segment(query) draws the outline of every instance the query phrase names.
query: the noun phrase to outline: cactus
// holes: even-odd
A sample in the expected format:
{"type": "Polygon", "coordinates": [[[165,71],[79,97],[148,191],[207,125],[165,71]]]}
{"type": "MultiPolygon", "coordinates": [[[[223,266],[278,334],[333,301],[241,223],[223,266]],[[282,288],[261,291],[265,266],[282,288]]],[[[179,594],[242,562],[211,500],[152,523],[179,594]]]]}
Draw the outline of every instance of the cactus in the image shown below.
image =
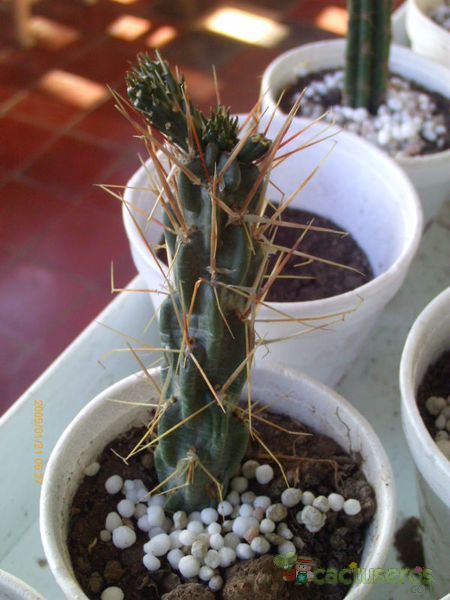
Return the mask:
{"type": "Polygon", "coordinates": [[[345,103],[352,107],[363,107],[373,114],[384,101],[387,87],[389,51],[391,34],[390,29],[391,0],[348,0],[349,25],[347,37],[347,48],[345,74],[345,103]]]}
{"type": "Polygon", "coordinates": [[[148,125],[162,133],[178,167],[176,184],[168,194],[164,215],[165,239],[171,273],[170,294],[163,302],[160,314],[160,331],[165,360],[162,375],[164,408],[158,422],[158,444],[155,454],[155,464],[161,487],[170,492],[170,507],[191,511],[200,509],[215,501],[238,468],[248,445],[248,429],[236,413],[255,342],[252,325],[255,304],[264,281],[263,274],[269,251],[263,240],[256,235],[257,226],[248,224],[244,218],[248,213],[261,214],[267,180],[264,169],[270,168],[271,142],[260,134],[249,135],[239,141],[237,118],[232,117],[229,110],[219,105],[207,118],[190,102],[184,80],[174,76],[160,56],[154,61],[142,54],[127,77],[127,91],[132,104],[144,117],[148,125]]]}

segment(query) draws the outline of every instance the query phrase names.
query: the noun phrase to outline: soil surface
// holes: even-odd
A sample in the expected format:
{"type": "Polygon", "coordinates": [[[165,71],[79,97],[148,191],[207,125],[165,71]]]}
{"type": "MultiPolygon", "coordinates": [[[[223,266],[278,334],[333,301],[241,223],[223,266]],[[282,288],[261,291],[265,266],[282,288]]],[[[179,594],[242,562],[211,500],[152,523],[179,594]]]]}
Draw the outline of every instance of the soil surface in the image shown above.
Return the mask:
{"type": "Polygon", "coordinates": [[[425,403],[430,396],[436,396],[446,398],[450,395],[450,349],[441,355],[433,364],[428,367],[422,382],[418,388],[417,397],[417,401],[420,413],[427,428],[434,440],[438,430],[435,425],[436,416],[431,415],[426,408],[425,403]]]}
{"type": "Polygon", "coordinates": [[[398,558],[406,568],[414,569],[417,566],[425,567],[425,561],[422,540],[422,526],[419,520],[415,517],[410,517],[404,521],[401,527],[396,531],[395,535],[394,544],[398,554],[398,558]]]}
{"type": "MultiPolygon", "coordinates": [[[[444,146],[439,149],[435,143],[423,139],[423,146],[420,154],[428,154],[437,152],[441,152],[450,148],[450,103],[448,99],[437,92],[429,91],[415,81],[410,82],[411,89],[428,95],[434,102],[436,106],[436,114],[440,114],[444,116],[447,130],[444,146]]],[[[289,113],[298,97],[299,93],[310,85],[312,81],[321,81],[325,75],[336,72],[334,69],[324,69],[297,78],[297,81],[287,87],[280,104],[281,109],[285,114],[289,113]]],[[[336,87],[330,90],[328,94],[321,96],[321,105],[326,109],[342,104],[342,90],[336,87]]],[[[300,106],[297,115],[302,116],[302,107],[300,106]]],[[[404,79],[400,75],[391,74],[401,79],[404,79]]],[[[281,90],[280,91],[276,97],[280,96],[281,90]]]]}
{"type": "MultiPolygon", "coordinates": [[[[350,234],[344,236],[334,233],[308,231],[298,249],[301,252],[342,265],[350,268],[345,268],[316,261],[299,267],[298,265],[305,262],[304,258],[297,256],[292,257],[286,265],[281,275],[286,276],[300,276],[306,279],[279,279],[274,283],[267,296],[267,300],[283,302],[292,301],[309,301],[338,295],[352,290],[370,281],[374,276],[368,257],[350,234]]],[[[311,223],[315,226],[340,231],[344,229],[333,221],[309,212],[288,207],[283,213],[283,221],[305,224],[311,223]]],[[[292,248],[297,241],[301,233],[298,229],[279,227],[275,237],[275,243],[281,246],[292,248]]]]}
{"type": "MultiPolygon", "coordinates": [[[[154,487],[156,480],[151,453],[132,459],[127,466],[111,450],[125,456],[143,434],[144,429],[134,429],[108,446],[97,460],[102,467],[95,477],[85,477],[73,501],[68,538],[68,545],[76,577],[88,597],[94,600],[99,599],[102,591],[108,586],[117,585],[124,591],[126,600],[209,600],[220,599],[227,600],[340,599],[345,597],[348,588],[342,585],[300,586],[282,580],[283,571],[276,568],[271,555],[248,561],[239,562],[222,573],[225,583],[223,590],[214,594],[200,584],[182,581],[177,573],[171,571],[164,559],[161,570],[150,575],[143,565],[143,545],[148,539],[148,534],[134,527],[133,523],[123,522],[136,529],[137,541],[130,549],[119,550],[110,542],[100,542],[99,533],[104,526],[106,515],[115,509],[122,495],[111,496],[105,492],[104,483],[111,474],[120,474],[124,479],[142,479],[149,490],[154,487]]],[[[293,533],[301,537],[304,543],[301,555],[311,557],[322,567],[347,568],[351,562],[359,563],[363,547],[366,528],[372,519],[376,509],[375,494],[362,473],[359,455],[350,456],[332,440],[322,435],[291,435],[260,422],[253,424],[265,441],[281,459],[290,485],[310,490],[317,495],[337,491],[346,497],[359,499],[362,509],[358,515],[350,517],[343,512],[328,512],[325,526],[316,535],[309,532],[294,519],[299,507],[291,508],[286,520],[293,533]]],[[[280,472],[274,464],[276,475],[269,487],[260,485],[254,480],[250,480],[250,489],[258,495],[268,493],[274,498],[278,497],[286,486],[280,472]]],[[[271,421],[300,434],[308,432],[305,427],[286,418],[270,415],[271,421]]],[[[259,446],[250,443],[246,458],[255,458],[260,461],[272,462],[259,446]]]]}
{"type": "MultiPolygon", "coordinates": [[[[315,300],[338,295],[352,290],[370,281],[374,276],[368,257],[351,235],[342,235],[335,233],[308,231],[297,250],[301,252],[351,268],[350,269],[323,263],[318,261],[298,266],[306,261],[304,257],[294,256],[288,261],[280,276],[301,276],[303,279],[289,278],[280,278],[274,283],[267,296],[268,301],[286,302],[315,300]]],[[[334,231],[344,231],[341,227],[333,221],[310,212],[288,207],[283,213],[282,220],[305,225],[311,223],[315,226],[330,229],[334,231]]],[[[279,227],[275,239],[276,244],[290,248],[296,243],[303,231],[293,228],[279,227]]],[[[164,248],[159,248],[156,255],[167,264],[167,256],[164,248]]],[[[274,213],[269,207],[266,212],[266,217],[274,213]]],[[[268,274],[275,261],[275,257],[269,266],[268,274]]],[[[163,238],[159,244],[164,244],[163,238]]]]}

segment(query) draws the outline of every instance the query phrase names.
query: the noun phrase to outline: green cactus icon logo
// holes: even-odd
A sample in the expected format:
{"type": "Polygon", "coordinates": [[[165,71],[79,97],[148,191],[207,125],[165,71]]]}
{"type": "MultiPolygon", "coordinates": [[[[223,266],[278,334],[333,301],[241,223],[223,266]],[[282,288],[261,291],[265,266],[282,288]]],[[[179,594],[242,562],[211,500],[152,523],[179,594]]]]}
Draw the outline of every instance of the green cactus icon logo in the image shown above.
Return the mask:
{"type": "Polygon", "coordinates": [[[291,552],[285,555],[278,555],[274,557],[274,565],[278,568],[285,570],[289,570],[296,564],[297,560],[297,553],[291,552]]]}

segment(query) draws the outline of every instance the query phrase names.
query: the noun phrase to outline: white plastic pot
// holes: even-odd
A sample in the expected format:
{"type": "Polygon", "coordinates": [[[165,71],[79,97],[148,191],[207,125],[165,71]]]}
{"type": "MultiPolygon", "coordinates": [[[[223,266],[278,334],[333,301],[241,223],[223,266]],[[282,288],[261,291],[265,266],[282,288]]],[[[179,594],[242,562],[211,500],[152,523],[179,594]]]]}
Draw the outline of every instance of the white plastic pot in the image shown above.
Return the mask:
{"type": "MultiPolygon", "coordinates": [[[[148,379],[139,374],[124,379],[106,390],[88,404],[65,431],[52,452],[45,473],[41,497],[40,514],[41,535],[46,556],[53,575],[68,600],[87,600],[75,579],[67,547],[67,533],[72,500],[83,477],[83,469],[95,460],[106,446],[132,426],[146,422],[150,411],[144,407],[110,402],[111,397],[127,402],[148,403],[152,394],[148,379]]],[[[363,471],[376,493],[377,511],[368,531],[360,566],[368,569],[382,567],[393,535],[395,519],[395,497],[393,476],[388,459],[375,433],[367,421],[348,403],[334,391],[300,373],[286,369],[258,368],[252,371],[252,397],[270,405],[270,410],[299,420],[316,431],[331,437],[347,451],[352,451],[361,453],[363,471]]],[[[360,600],[366,596],[372,586],[362,583],[354,585],[346,596],[346,600],[360,600]]],[[[159,374],[156,369],[152,373],[155,377],[159,374]]]]}
{"type": "Polygon", "coordinates": [[[433,571],[435,597],[440,597],[449,592],[450,588],[449,562],[450,548],[450,462],[440,450],[427,430],[419,411],[416,398],[417,390],[429,366],[446,350],[450,349],[450,286],[433,300],[418,317],[410,331],[403,352],[400,367],[400,385],[402,400],[402,419],[404,432],[417,469],[417,476],[422,525],[425,533],[423,539],[426,565],[433,571]]]}
{"type": "Polygon", "coordinates": [[[44,600],[44,598],[24,582],[11,574],[0,569],[0,600],[44,600]]]}
{"type": "MultiPolygon", "coordinates": [[[[332,40],[303,45],[282,54],[267,67],[262,77],[263,107],[270,113],[275,110],[277,95],[286,86],[295,81],[300,69],[306,69],[312,72],[324,69],[342,68],[344,65],[346,40],[332,40]]],[[[419,156],[398,158],[397,162],[405,171],[413,183],[420,197],[424,215],[424,225],[436,216],[444,202],[450,198],[450,150],[419,156]]],[[[442,94],[445,98],[450,98],[450,69],[417,55],[409,49],[391,44],[390,67],[393,72],[419,84],[428,90],[442,94]]]]}
{"type": "MultiPolygon", "coordinates": [[[[401,286],[418,245],[422,226],[421,210],[415,191],[401,169],[383,153],[360,138],[342,131],[337,138],[338,142],[328,159],[296,198],[292,206],[311,211],[335,221],[342,229],[351,233],[369,257],[376,277],[371,281],[347,293],[326,299],[304,302],[268,303],[272,307],[298,320],[306,318],[305,324],[287,322],[283,315],[267,307],[261,307],[256,325],[257,333],[266,339],[292,338],[270,345],[270,354],[264,347],[257,352],[257,359],[298,368],[326,384],[335,385],[358,355],[382,311],[401,286]]],[[[154,171],[151,162],[138,170],[128,183],[123,213],[124,224],[135,264],[150,290],[161,290],[166,285],[162,272],[167,272],[167,267],[154,260],[129,213],[131,212],[148,242],[153,246],[161,240],[162,230],[154,220],[147,219],[155,201],[154,185],[148,180],[154,171]]],[[[271,180],[288,195],[294,191],[327,154],[334,142],[328,140],[301,152],[287,160],[272,172],[271,180]]],[[[284,120],[284,116],[276,116],[268,135],[274,135],[284,120]]],[[[296,118],[289,133],[293,133],[308,122],[296,118]]],[[[156,310],[165,296],[152,293],[151,297],[156,310]]],[[[279,199],[279,193],[270,185],[271,199],[279,199]]],[[[310,131],[299,139],[308,139],[314,134],[310,131]]],[[[282,151],[287,151],[298,142],[294,141],[282,151]]],[[[316,134],[322,126],[316,125],[313,130],[316,134]]]]}
{"type": "MultiPolygon", "coordinates": [[[[447,67],[450,67],[450,33],[444,28],[430,18],[429,13],[435,8],[443,4],[443,0],[408,0],[406,4],[406,29],[411,42],[412,49],[419,54],[438,62],[447,67]]],[[[447,80],[447,86],[450,85],[447,80]]]]}

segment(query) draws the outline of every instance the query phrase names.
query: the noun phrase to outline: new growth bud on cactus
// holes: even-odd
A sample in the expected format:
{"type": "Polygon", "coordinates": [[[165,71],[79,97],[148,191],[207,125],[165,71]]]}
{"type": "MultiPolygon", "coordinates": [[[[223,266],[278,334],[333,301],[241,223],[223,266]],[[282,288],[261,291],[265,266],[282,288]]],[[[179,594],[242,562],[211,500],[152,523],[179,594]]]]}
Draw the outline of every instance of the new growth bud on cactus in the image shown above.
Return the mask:
{"type": "MultiPolygon", "coordinates": [[[[281,209],[276,211],[272,221],[263,218],[269,173],[290,123],[286,124],[273,143],[258,131],[258,118],[250,119],[245,133],[240,132],[237,118],[219,104],[208,118],[192,104],[184,80],[172,74],[167,65],[158,55],[156,61],[143,54],[127,77],[128,95],[133,105],[144,117],[150,131],[146,140],[161,184],[160,200],[164,208],[164,229],[170,276],[167,282],[169,294],[162,304],[160,315],[160,330],[165,362],[162,371],[161,408],[156,418],[158,443],[155,453],[155,464],[161,487],[167,490],[171,507],[191,511],[201,509],[217,500],[236,471],[246,451],[249,435],[242,408],[238,407],[242,388],[249,372],[255,346],[254,321],[257,304],[266,294],[277,273],[265,278],[269,255],[273,250],[269,239],[275,222],[280,222],[281,209]],[[158,143],[151,131],[153,127],[163,134],[164,144],[158,143]],[[156,148],[160,149],[169,165],[158,158],[156,148]]],[[[277,262],[278,270],[288,258],[277,262]]]]}
{"type": "Polygon", "coordinates": [[[391,15],[391,0],[348,0],[349,24],[347,38],[347,50],[345,74],[345,102],[352,107],[364,107],[372,113],[376,113],[377,109],[384,101],[387,89],[389,52],[391,37],[390,21],[391,15]]]}

